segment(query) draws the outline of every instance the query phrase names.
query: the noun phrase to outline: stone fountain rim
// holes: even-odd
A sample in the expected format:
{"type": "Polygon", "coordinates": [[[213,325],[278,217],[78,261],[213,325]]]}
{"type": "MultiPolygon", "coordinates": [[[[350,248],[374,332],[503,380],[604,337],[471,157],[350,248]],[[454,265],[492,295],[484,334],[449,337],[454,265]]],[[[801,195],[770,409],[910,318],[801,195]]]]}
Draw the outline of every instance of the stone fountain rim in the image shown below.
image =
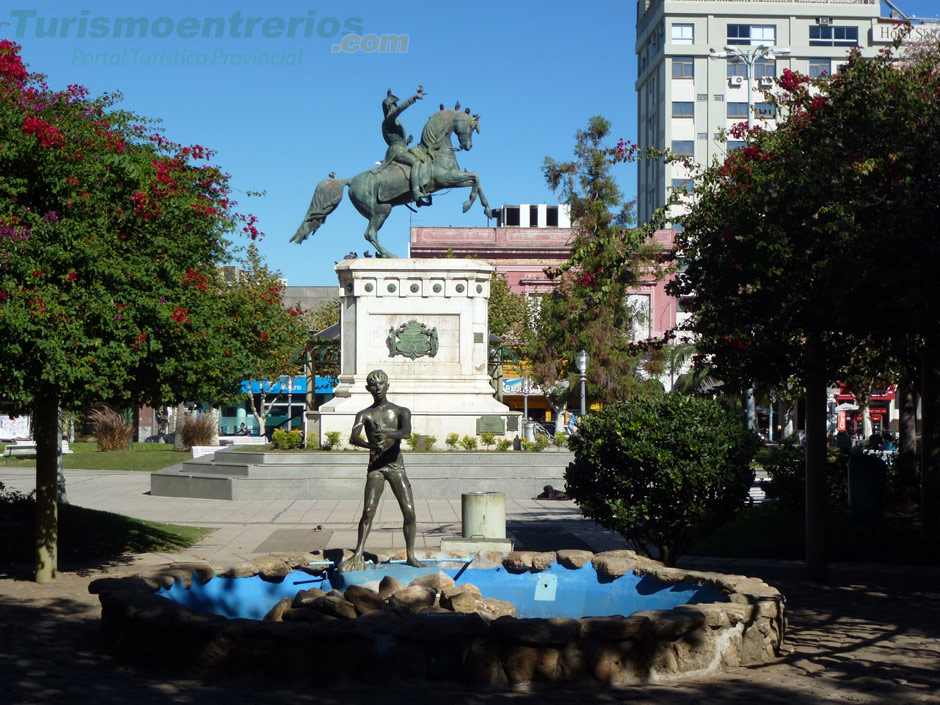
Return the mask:
{"type": "MultiPolygon", "coordinates": [[[[229,642],[277,634],[289,634],[295,644],[297,638],[393,638],[415,642],[429,642],[441,639],[476,639],[497,638],[518,648],[558,648],[565,643],[582,639],[624,644],[624,639],[669,645],[693,636],[698,629],[725,631],[721,648],[704,673],[730,665],[751,665],[779,657],[785,629],[784,595],[758,578],[668,567],[625,549],[594,554],[590,551],[566,550],[551,552],[521,551],[481,554],[474,561],[475,567],[503,567],[510,573],[541,572],[556,562],[567,568],[578,569],[590,562],[599,575],[616,578],[631,572],[667,583],[710,586],[729,601],[681,605],[671,609],[638,611],[626,616],[525,618],[501,617],[490,622],[477,613],[442,615],[413,614],[390,619],[355,619],[310,623],[262,621],[244,618],[231,618],[200,612],[159,595],[159,590],[180,583],[189,590],[194,579],[204,584],[216,576],[227,578],[260,576],[265,581],[280,582],[292,571],[321,572],[329,567],[309,566],[318,554],[272,553],[217,571],[206,563],[178,563],[129,577],[96,579],[89,586],[89,592],[98,595],[102,605],[102,622],[107,634],[118,623],[133,623],[134,629],[163,633],[168,625],[204,640],[219,635],[229,642]],[[762,633],[761,647],[756,649],[741,646],[749,631],[762,633]]],[[[650,667],[649,680],[670,679],[670,674],[657,674],[650,667]]],[[[456,560],[467,557],[453,552],[439,556],[456,560]]]]}

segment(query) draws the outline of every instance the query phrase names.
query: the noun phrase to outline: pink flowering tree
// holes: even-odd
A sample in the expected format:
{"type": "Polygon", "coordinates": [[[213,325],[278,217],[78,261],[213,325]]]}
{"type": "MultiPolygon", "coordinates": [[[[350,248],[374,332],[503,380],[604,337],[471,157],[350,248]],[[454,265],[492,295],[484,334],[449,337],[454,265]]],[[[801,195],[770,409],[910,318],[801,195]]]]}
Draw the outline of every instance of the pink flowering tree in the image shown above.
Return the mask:
{"type": "MultiPolygon", "coordinates": [[[[930,283],[940,262],[937,234],[938,204],[933,194],[940,185],[940,80],[928,65],[897,66],[889,50],[869,60],[854,52],[836,76],[816,80],[785,70],[772,97],[781,119],[775,131],[739,125],[731,132],[747,146],[729,153],[724,162],[705,171],[697,181],[695,207],[681,220],[686,229],[677,237],[677,250],[684,264],[672,291],[690,299],[697,344],[726,383],[753,380],[775,386],[795,377],[805,389],[807,437],[807,559],[811,578],[822,579],[826,573],[825,511],[826,385],[842,378],[885,373],[887,365],[903,368],[916,358],[926,379],[940,379],[940,308],[930,283]]],[[[925,434],[925,507],[925,527],[936,526],[935,476],[938,470],[940,427],[929,418],[940,397],[940,385],[923,390],[925,434]]]]}
{"type": "MultiPolygon", "coordinates": [[[[0,396],[18,401],[31,411],[37,445],[37,582],[53,580],[57,569],[57,500],[58,410],[101,400],[123,405],[223,398],[237,393],[242,373],[262,351],[241,348],[238,316],[243,298],[230,296],[217,266],[231,262],[236,250],[231,236],[259,237],[254,218],[236,213],[225,174],[209,162],[213,154],[203,147],[175,144],[154,131],[149,121],[115,107],[117,96],[92,97],[80,85],[54,91],[40,75],[26,71],[17,45],[5,40],[0,41],[0,369],[0,396]]],[[[291,317],[272,299],[263,311],[272,322],[291,317]]]]}

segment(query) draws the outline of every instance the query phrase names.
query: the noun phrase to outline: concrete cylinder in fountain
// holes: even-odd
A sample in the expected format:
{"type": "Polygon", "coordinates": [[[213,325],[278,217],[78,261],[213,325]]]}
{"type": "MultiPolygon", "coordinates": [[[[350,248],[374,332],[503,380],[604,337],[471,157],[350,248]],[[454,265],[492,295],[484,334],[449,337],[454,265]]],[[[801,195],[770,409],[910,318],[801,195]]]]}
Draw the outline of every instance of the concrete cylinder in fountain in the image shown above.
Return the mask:
{"type": "Polygon", "coordinates": [[[462,529],[464,538],[473,538],[506,539],[505,496],[502,492],[472,492],[462,494],[462,529]]]}

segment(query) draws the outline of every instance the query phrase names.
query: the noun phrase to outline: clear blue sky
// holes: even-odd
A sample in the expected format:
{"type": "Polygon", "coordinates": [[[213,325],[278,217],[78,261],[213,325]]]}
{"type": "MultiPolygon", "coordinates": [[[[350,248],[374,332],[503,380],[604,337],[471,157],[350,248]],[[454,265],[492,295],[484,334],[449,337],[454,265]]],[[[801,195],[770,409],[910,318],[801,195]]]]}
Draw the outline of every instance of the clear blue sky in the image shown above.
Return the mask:
{"type": "MultiPolygon", "coordinates": [[[[368,246],[362,236],[366,223],[346,198],[316,235],[299,247],[288,242],[304,215],[316,184],[331,171],[348,178],[384,157],[380,103],[389,87],[403,100],[421,83],[428,96],[404,112],[401,122],[417,140],[425,120],[442,103],[450,109],[456,100],[481,116],[481,134],[475,135],[472,151],[457,153],[461,168],[477,172],[491,205],[558,201],[545,185],[540,169],[544,156],[566,159],[571,154],[574,132],[599,113],[612,121],[614,138],[635,139],[634,50],[635,3],[627,0],[546,0],[478,1],[473,3],[297,0],[134,3],[89,0],[85,2],[19,2],[0,10],[0,35],[20,42],[29,69],[47,74],[53,88],[79,82],[95,93],[121,91],[124,108],[162,120],[169,139],[217,149],[216,162],[231,175],[236,190],[266,193],[253,197],[237,193],[241,211],[256,214],[266,235],[260,246],[268,261],[294,285],[335,285],[333,263],[353,249],[361,255],[368,246]],[[406,35],[407,46],[395,51],[341,51],[344,31],[359,35],[406,35]],[[136,28],[132,37],[112,37],[116,22],[127,17],[147,19],[147,31],[136,28]],[[61,18],[78,18],[66,26],[61,18]]],[[[435,196],[434,205],[414,213],[397,207],[379,234],[382,244],[405,257],[410,226],[487,225],[479,204],[460,214],[468,189],[435,196]]],[[[935,17],[940,9],[935,0],[896,0],[906,14],[935,17]]],[[[625,197],[635,197],[635,168],[622,167],[617,173],[625,197]]]]}

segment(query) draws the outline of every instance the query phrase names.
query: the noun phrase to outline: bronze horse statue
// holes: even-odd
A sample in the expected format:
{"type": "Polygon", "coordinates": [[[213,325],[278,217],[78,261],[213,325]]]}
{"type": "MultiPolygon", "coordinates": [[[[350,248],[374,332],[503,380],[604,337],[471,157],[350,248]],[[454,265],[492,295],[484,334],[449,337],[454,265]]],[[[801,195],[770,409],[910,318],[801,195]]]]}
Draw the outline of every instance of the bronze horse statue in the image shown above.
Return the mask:
{"type": "MultiPolygon", "coordinates": [[[[350,179],[329,178],[318,184],[303,222],[290,240],[299,244],[316,231],[342,200],[344,188],[348,185],[350,198],[356,208],[369,221],[364,238],[376,249],[378,257],[394,258],[396,256],[380,245],[377,234],[395,205],[405,205],[415,202],[410,184],[410,167],[397,161],[384,166],[364,171],[350,179]]],[[[456,110],[441,110],[429,118],[422,132],[421,140],[415,151],[422,150],[427,164],[427,181],[423,188],[427,195],[443,189],[459,187],[471,187],[469,198],[463,204],[463,212],[467,212],[478,196],[487,218],[495,217],[482,191],[477,173],[461,171],[456,159],[450,135],[457,134],[459,149],[468,150],[472,148],[472,133],[480,131],[478,116],[456,110]]]]}

